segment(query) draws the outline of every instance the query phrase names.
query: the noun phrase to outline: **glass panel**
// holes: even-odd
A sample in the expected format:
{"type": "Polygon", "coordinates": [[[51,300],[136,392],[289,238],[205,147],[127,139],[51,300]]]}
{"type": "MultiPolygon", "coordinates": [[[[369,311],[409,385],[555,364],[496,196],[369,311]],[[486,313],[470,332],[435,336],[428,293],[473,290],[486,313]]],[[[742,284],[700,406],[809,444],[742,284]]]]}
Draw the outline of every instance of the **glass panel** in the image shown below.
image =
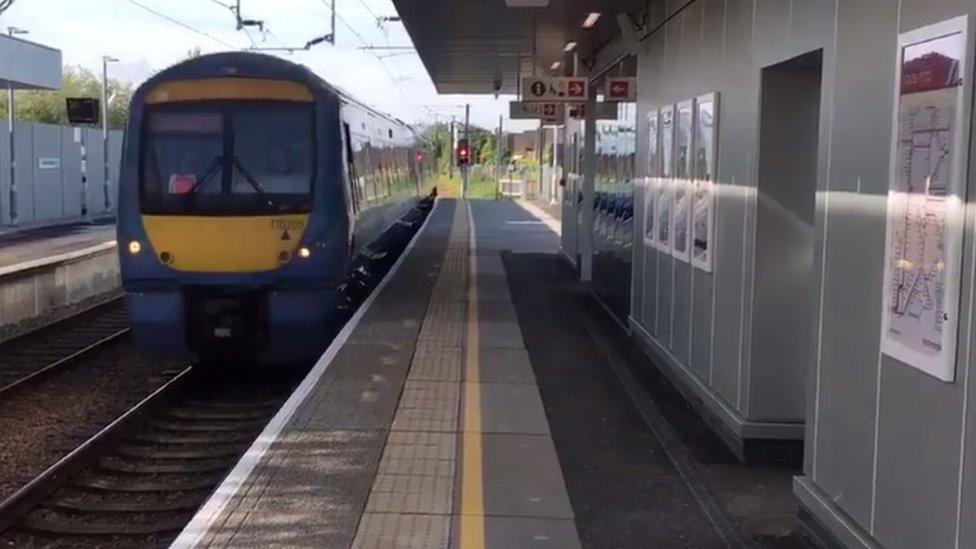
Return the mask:
{"type": "Polygon", "coordinates": [[[167,195],[184,195],[194,189],[200,193],[220,193],[220,187],[223,146],[222,115],[217,111],[203,112],[169,112],[151,113],[148,122],[148,135],[143,174],[145,199],[157,204],[167,195]]]}
{"type": "Polygon", "coordinates": [[[312,105],[266,102],[212,102],[205,104],[151,106],[147,119],[142,146],[143,150],[142,206],[144,212],[179,214],[221,213],[278,213],[310,210],[315,153],[312,105]]]}
{"type": "Polygon", "coordinates": [[[271,110],[244,110],[233,113],[235,167],[231,193],[258,193],[260,189],[269,194],[306,194],[310,192],[312,177],[312,121],[307,109],[291,109],[278,108],[271,110]]]}

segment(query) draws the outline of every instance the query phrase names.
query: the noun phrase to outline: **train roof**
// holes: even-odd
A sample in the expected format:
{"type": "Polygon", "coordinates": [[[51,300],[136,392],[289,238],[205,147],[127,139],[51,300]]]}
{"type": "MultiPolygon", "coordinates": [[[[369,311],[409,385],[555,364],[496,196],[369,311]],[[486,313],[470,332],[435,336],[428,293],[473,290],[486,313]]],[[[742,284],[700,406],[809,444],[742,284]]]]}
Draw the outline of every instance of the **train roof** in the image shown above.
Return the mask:
{"type": "Polygon", "coordinates": [[[180,62],[158,73],[139,86],[133,97],[133,103],[143,104],[148,93],[159,85],[169,81],[222,77],[264,78],[293,81],[305,84],[318,99],[322,96],[331,96],[345,102],[353,104],[387,121],[404,127],[416,135],[416,130],[410,125],[397,118],[377,110],[354,97],[343,89],[329,83],[305,66],[274,56],[253,52],[222,52],[203,55],[180,62]]]}

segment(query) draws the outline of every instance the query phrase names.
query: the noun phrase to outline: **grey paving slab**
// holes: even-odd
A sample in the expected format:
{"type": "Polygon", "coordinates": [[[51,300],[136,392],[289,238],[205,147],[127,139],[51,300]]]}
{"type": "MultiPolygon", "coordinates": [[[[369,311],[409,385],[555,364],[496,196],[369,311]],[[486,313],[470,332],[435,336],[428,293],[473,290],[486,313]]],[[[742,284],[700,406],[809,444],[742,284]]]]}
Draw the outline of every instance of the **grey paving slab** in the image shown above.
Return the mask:
{"type": "Polygon", "coordinates": [[[390,425],[413,353],[413,347],[400,344],[347,343],[336,356],[327,374],[320,381],[292,419],[288,429],[385,429],[390,425]]]}
{"type": "Polygon", "coordinates": [[[513,303],[508,300],[498,300],[479,302],[477,308],[479,321],[484,322],[501,322],[518,323],[518,318],[517,313],[513,303]]]}
{"type": "Polygon", "coordinates": [[[458,412],[460,395],[459,382],[427,381],[409,381],[405,384],[391,429],[395,431],[426,431],[453,432],[457,430],[458,412]]]}
{"type": "Polygon", "coordinates": [[[551,438],[547,436],[485,433],[482,439],[484,490],[484,507],[486,515],[573,519],[573,512],[564,483],[557,455],[551,438]]]}
{"type": "Polygon", "coordinates": [[[480,376],[479,380],[483,383],[513,383],[532,384],[536,382],[527,350],[520,348],[497,348],[484,348],[479,351],[480,376]]]}
{"type": "Polygon", "coordinates": [[[526,384],[486,383],[465,383],[464,398],[474,390],[479,390],[481,410],[481,430],[487,433],[503,433],[549,435],[548,423],[538,390],[534,385],[526,384]]]}
{"type": "Polygon", "coordinates": [[[481,348],[492,348],[496,347],[507,348],[524,349],[524,344],[521,330],[518,321],[507,321],[495,322],[483,321],[479,322],[479,343],[481,348]]]}
{"type": "MultiPolygon", "coordinates": [[[[513,548],[542,549],[576,549],[582,547],[580,542],[574,521],[570,519],[553,519],[514,517],[486,516],[485,521],[485,549],[509,549],[513,548]]],[[[451,549],[461,549],[460,539],[451,539],[451,549]]],[[[458,519],[454,517],[455,532],[458,519]]]]}
{"type": "Polygon", "coordinates": [[[418,342],[413,358],[412,364],[407,378],[412,381],[419,381],[423,380],[430,381],[455,382],[460,381],[463,356],[463,350],[459,347],[447,347],[431,343],[418,342]]]}
{"type": "Polygon", "coordinates": [[[244,486],[232,500],[209,531],[202,545],[214,547],[269,546],[332,547],[347,547],[355,535],[358,521],[377,467],[385,438],[382,432],[314,431],[291,431],[284,434],[274,443],[244,486]]]}
{"type": "Polygon", "coordinates": [[[476,277],[476,289],[479,302],[483,302],[497,300],[511,301],[511,295],[506,281],[503,275],[496,275],[484,274],[479,271],[476,277]]]}
{"type": "Polygon", "coordinates": [[[450,527],[450,517],[446,515],[430,515],[375,513],[368,512],[363,515],[359,531],[353,545],[357,549],[432,549],[448,547],[450,527]]]}
{"type": "Polygon", "coordinates": [[[357,329],[354,334],[350,337],[350,341],[356,343],[391,343],[410,344],[416,340],[420,330],[420,319],[408,318],[403,320],[393,321],[371,319],[363,325],[362,329],[357,329]]]}

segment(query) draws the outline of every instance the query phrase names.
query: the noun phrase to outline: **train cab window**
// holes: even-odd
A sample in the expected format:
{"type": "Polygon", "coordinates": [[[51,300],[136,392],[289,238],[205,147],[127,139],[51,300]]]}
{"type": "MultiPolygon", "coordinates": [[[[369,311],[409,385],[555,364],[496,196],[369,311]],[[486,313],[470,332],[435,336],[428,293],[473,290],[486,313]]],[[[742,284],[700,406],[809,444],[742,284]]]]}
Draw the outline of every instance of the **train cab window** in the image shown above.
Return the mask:
{"type": "Polygon", "coordinates": [[[234,152],[235,159],[231,190],[233,194],[259,194],[263,192],[272,195],[306,195],[310,193],[312,177],[312,122],[307,112],[301,110],[261,109],[235,113],[233,117],[234,152]]]}
{"type": "Polygon", "coordinates": [[[145,149],[144,194],[154,196],[186,194],[195,188],[201,193],[219,193],[223,150],[223,120],[219,112],[176,112],[150,117],[148,124],[151,141],[145,149]],[[204,185],[211,179],[218,179],[215,185],[204,185]]]}
{"type": "Polygon", "coordinates": [[[143,213],[172,214],[233,214],[305,212],[311,209],[315,141],[312,105],[255,101],[156,106],[150,109],[143,130],[141,199],[143,213]]]}

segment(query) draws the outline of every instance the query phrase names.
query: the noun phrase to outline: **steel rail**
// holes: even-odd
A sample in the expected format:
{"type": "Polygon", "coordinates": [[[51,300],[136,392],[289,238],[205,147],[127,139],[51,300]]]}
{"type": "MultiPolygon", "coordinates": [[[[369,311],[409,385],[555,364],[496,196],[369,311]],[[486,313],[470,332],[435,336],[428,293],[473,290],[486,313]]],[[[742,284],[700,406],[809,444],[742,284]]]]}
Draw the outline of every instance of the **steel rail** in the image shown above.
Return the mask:
{"type": "Polygon", "coordinates": [[[87,440],[45,470],[10,496],[0,503],[0,533],[13,525],[28,512],[63,485],[70,477],[93,463],[103,454],[105,449],[129,431],[139,419],[154,408],[172,399],[184,386],[193,368],[188,366],[175,376],[87,440]]]}

